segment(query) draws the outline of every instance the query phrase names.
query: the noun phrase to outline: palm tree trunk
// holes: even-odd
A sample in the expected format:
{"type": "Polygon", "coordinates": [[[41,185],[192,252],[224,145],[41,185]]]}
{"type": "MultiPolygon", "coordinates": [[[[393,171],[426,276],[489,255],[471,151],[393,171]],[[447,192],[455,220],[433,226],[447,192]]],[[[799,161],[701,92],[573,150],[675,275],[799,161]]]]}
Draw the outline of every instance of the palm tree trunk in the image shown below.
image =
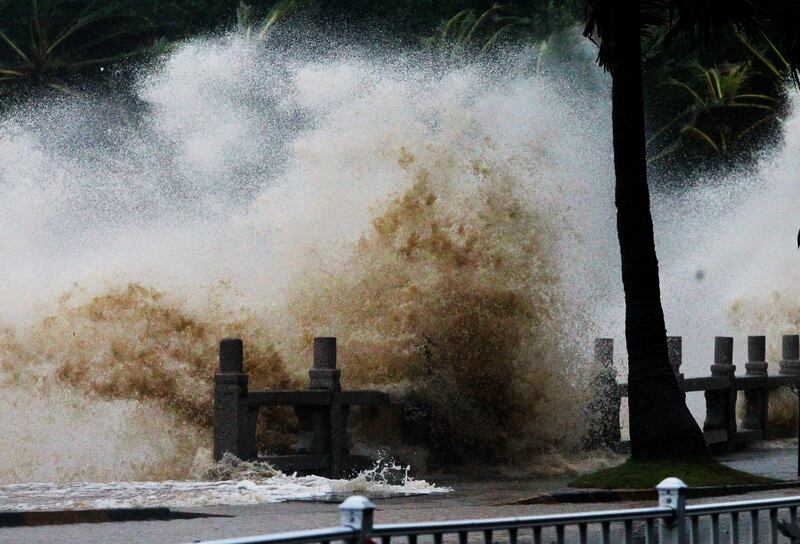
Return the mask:
{"type": "Polygon", "coordinates": [[[611,64],[613,137],[616,190],[617,224],[626,308],[626,340],[629,359],[629,396],[630,432],[632,456],[638,459],[708,454],[702,433],[689,411],[668,360],[665,325],[660,298],[660,288],[647,177],[640,41],[640,0],[611,0],[610,4],[613,44],[607,44],[614,53],[611,64]]]}

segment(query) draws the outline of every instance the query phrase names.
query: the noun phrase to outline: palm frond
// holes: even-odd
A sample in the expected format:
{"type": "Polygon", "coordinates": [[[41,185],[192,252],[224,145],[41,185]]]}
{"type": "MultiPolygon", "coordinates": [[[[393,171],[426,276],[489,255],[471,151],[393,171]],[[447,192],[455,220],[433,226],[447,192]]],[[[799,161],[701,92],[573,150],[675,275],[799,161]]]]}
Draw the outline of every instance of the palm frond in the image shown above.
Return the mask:
{"type": "Polygon", "coordinates": [[[760,127],[760,126],[773,120],[770,116],[766,116],[753,123],[737,134],[737,140],[742,138],[752,131],[760,127]]]}
{"type": "Polygon", "coordinates": [[[441,33],[440,38],[444,41],[452,36],[452,31],[456,28],[462,26],[464,20],[469,17],[472,13],[472,9],[464,9],[448,20],[441,33]]]}
{"type": "MultiPolygon", "coordinates": [[[[666,123],[647,140],[648,146],[668,144],[670,135],[675,140],[651,160],[659,160],[682,149],[683,144],[701,139],[716,156],[724,156],[743,142],[743,137],[758,128],[777,119],[778,100],[774,97],[753,91],[749,86],[751,71],[749,61],[737,64],[705,68],[694,62],[692,69],[698,73],[694,82],[684,82],[673,79],[666,83],[687,93],[690,102],[686,108],[666,123]],[[674,127],[682,123],[682,128],[676,132],[674,127]]],[[[697,155],[697,145],[690,150],[697,155]]]]}
{"type": "Polygon", "coordinates": [[[11,49],[18,62],[11,61],[4,66],[0,75],[16,78],[26,78],[35,84],[44,84],[60,90],[67,89],[61,81],[62,76],[96,64],[111,63],[141,52],[143,49],[125,49],[127,45],[119,46],[117,42],[126,43],[126,37],[133,35],[145,28],[152,28],[152,24],[147,18],[128,15],[121,8],[121,2],[114,1],[86,0],[74,1],[46,0],[19,0],[29,6],[24,26],[28,29],[28,37],[20,37],[19,24],[15,36],[0,30],[0,43],[11,49]]]}
{"type": "Polygon", "coordinates": [[[504,6],[495,5],[480,15],[471,27],[465,37],[465,40],[470,41],[473,37],[477,29],[480,28],[483,23],[487,21],[495,14],[507,8],[504,6]]]}
{"type": "Polygon", "coordinates": [[[23,52],[21,48],[2,31],[0,31],[0,39],[2,39],[24,62],[28,64],[32,64],[30,58],[23,52]]]}
{"type": "Polygon", "coordinates": [[[521,24],[525,24],[525,22],[516,21],[508,23],[500,28],[493,34],[487,39],[481,48],[480,52],[483,54],[494,46],[504,34],[512,28],[521,24]]]}
{"type": "Polygon", "coordinates": [[[118,8],[118,4],[110,4],[103,8],[80,15],[57,34],[52,44],[46,49],[45,54],[49,55],[60,45],[71,36],[77,32],[96,22],[102,21],[111,17],[118,8]]]}
{"type": "Polygon", "coordinates": [[[245,38],[250,39],[252,38],[258,41],[264,41],[268,39],[278,24],[287,18],[308,6],[308,0],[283,0],[274,6],[270,10],[259,22],[255,21],[254,11],[251,5],[241,2],[236,12],[237,18],[237,26],[238,30],[245,38]]]}
{"type": "Polygon", "coordinates": [[[676,86],[688,92],[692,96],[696,103],[702,104],[706,101],[693,89],[687,84],[683,82],[675,80],[671,80],[667,83],[676,86]]]}
{"type": "Polygon", "coordinates": [[[458,12],[443,23],[439,31],[425,41],[431,49],[435,51],[441,61],[456,61],[468,53],[480,57],[496,46],[500,40],[516,27],[529,24],[529,19],[510,14],[501,14],[509,11],[509,7],[504,5],[496,4],[478,15],[471,9],[465,9],[458,12]]]}
{"type": "MultiPolygon", "coordinates": [[[[800,38],[797,31],[797,26],[800,19],[800,3],[796,0],[642,0],[638,5],[638,13],[641,33],[646,36],[654,29],[665,28],[664,43],[670,43],[680,36],[687,36],[703,42],[731,30],[749,39],[769,30],[779,36],[789,45],[781,56],[782,62],[789,66],[788,72],[800,85],[800,38]]],[[[631,13],[626,10],[637,9],[636,3],[622,4],[613,0],[587,0],[584,35],[598,45],[598,62],[607,69],[611,66],[615,53],[612,49],[615,43],[614,13],[631,13]]],[[[762,55],[758,55],[762,61],[766,60],[762,55]]],[[[773,64],[770,69],[775,72],[773,64]]]]}
{"type": "Polygon", "coordinates": [[[736,100],[744,98],[759,99],[775,103],[779,101],[774,97],[762,94],[739,94],[732,100],[736,100]]]}
{"type": "Polygon", "coordinates": [[[707,144],[719,155],[721,154],[720,146],[705,132],[693,126],[687,126],[682,129],[681,133],[689,133],[698,137],[702,141],[707,144]]]}

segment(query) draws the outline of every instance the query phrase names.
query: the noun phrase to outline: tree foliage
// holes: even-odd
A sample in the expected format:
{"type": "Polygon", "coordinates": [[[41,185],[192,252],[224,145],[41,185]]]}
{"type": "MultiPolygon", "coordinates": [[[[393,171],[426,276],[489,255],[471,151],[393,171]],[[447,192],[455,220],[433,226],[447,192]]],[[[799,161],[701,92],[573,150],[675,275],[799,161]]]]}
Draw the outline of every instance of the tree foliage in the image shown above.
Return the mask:
{"type": "MultiPolygon", "coordinates": [[[[294,13],[303,12],[304,22],[343,29],[354,39],[370,41],[387,34],[397,43],[428,47],[440,60],[461,62],[478,59],[508,43],[526,41],[538,44],[543,54],[556,37],[572,31],[584,17],[584,0],[239,0],[0,0],[0,95],[45,86],[69,90],[77,77],[100,82],[115,64],[139,55],[162,52],[170,42],[206,32],[237,28],[261,40],[294,13]]],[[[644,82],[649,134],[648,154],[652,164],[674,159],[688,168],[716,168],[755,156],[753,149],[771,140],[786,109],[785,83],[797,61],[800,46],[791,26],[798,16],[796,3],[785,0],[734,1],[710,0],[645,0],[642,33],[644,82]],[[716,97],[710,81],[725,89],[716,97]],[[696,40],[677,39],[688,35],[702,40],[702,48],[696,40]],[[733,30],[725,33],[713,32],[720,27],[733,30]]],[[[587,30],[600,45],[599,52],[603,62],[611,45],[601,37],[603,0],[591,0],[587,30]]]]}

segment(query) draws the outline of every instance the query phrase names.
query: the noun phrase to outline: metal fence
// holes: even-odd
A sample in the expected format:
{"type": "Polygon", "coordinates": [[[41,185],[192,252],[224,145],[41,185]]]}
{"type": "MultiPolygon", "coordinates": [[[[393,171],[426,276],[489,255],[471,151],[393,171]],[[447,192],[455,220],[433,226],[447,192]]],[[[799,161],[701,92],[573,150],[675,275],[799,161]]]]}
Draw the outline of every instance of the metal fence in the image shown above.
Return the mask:
{"type": "Polygon", "coordinates": [[[373,521],[375,506],[368,498],[358,496],[350,497],[340,505],[341,527],[212,541],[207,544],[329,544],[336,541],[357,544],[440,544],[446,543],[471,544],[493,544],[497,542],[542,544],[553,542],[560,544],[571,542],[586,544],[593,542],[606,544],[639,542],[669,544],[729,543],[799,542],[783,535],[779,530],[781,523],[795,524],[800,503],[800,496],[782,498],[693,505],[686,505],[686,484],[675,478],[668,478],[657,486],[659,500],[657,507],[508,518],[375,525],[373,521]]]}

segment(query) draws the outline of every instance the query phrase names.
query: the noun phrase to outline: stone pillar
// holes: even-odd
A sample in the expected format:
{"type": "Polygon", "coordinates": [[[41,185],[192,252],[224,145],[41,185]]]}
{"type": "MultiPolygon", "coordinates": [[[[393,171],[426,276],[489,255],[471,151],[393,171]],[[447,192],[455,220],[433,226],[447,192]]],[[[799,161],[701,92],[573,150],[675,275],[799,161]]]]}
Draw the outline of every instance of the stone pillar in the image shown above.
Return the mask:
{"type": "Polygon", "coordinates": [[[316,337],[314,340],[314,356],[313,367],[309,371],[309,389],[327,389],[340,388],[340,376],[341,372],[336,368],[337,362],[336,337],[316,337]]]}
{"type": "Polygon", "coordinates": [[[241,339],[227,338],[220,341],[219,358],[219,372],[214,375],[214,458],[219,461],[227,451],[241,459],[254,459],[257,454],[255,440],[255,419],[248,408],[248,377],[243,371],[243,344],[241,339]]]}
{"type": "Polygon", "coordinates": [[[711,377],[726,377],[729,385],[724,389],[709,390],[705,392],[706,402],[706,420],[703,427],[704,431],[726,431],[728,449],[732,449],[735,445],[736,431],[735,405],[736,401],[735,375],[735,367],[732,363],[733,357],[733,337],[715,337],[715,346],[714,364],[711,365],[711,377]]]}
{"type": "Polygon", "coordinates": [[[593,398],[589,405],[589,412],[588,416],[590,424],[587,440],[587,448],[593,448],[599,447],[614,448],[618,447],[621,441],[620,430],[620,400],[613,361],[613,339],[605,338],[595,339],[594,356],[597,373],[594,380],[593,398]]]}
{"type": "Polygon", "coordinates": [[[800,336],[796,335],[783,335],[782,340],[782,359],[780,362],[780,374],[787,376],[800,376],[800,336]]]}
{"type": "Polygon", "coordinates": [[[341,394],[340,371],[336,367],[336,337],[316,337],[314,341],[314,364],[309,373],[309,389],[330,391],[330,404],[326,406],[299,406],[295,407],[300,429],[297,453],[327,454],[329,456],[328,475],[335,478],[341,474],[346,447],[345,436],[348,414],[348,408],[341,405],[341,394]]]}
{"type": "Polygon", "coordinates": [[[760,430],[762,438],[766,438],[768,411],[768,390],[766,386],[766,379],[768,375],[768,365],[765,359],[765,336],[748,336],[748,361],[745,366],[747,377],[762,378],[764,382],[764,387],[744,390],[744,413],[743,427],[752,430],[760,430]]]}
{"type": "MultiPolygon", "coordinates": [[[[800,378],[800,336],[796,335],[782,335],[782,358],[780,362],[780,367],[779,374],[783,376],[788,376],[800,378]]],[[[796,392],[797,383],[794,387],[796,392]]],[[[800,468],[800,460],[798,465],[800,468]]],[[[800,425],[800,418],[798,422],[800,425]]]]}
{"type": "Polygon", "coordinates": [[[680,370],[682,363],[682,337],[678,336],[669,336],[667,338],[668,356],[669,360],[677,379],[679,387],[683,390],[684,384],[684,375],[680,370]]]}

